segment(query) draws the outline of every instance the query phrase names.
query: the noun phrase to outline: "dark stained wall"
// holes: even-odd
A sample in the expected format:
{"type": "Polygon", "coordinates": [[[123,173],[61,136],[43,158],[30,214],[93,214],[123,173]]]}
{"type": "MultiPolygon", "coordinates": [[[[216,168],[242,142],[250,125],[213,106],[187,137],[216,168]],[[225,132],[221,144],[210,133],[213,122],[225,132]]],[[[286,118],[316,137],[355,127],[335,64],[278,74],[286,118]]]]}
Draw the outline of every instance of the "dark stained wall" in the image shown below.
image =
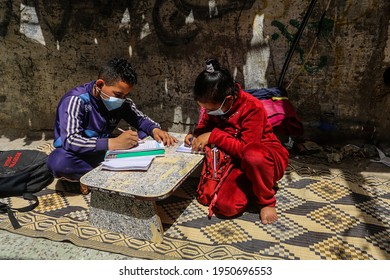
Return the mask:
{"type": "MultiPolygon", "coordinates": [[[[256,0],[240,1],[218,0],[162,0],[116,1],[37,0],[33,1],[1,0],[0,8],[0,136],[19,137],[29,135],[51,137],[57,102],[65,92],[75,86],[96,78],[98,68],[101,63],[115,56],[125,56],[131,60],[139,75],[139,82],[132,97],[140,109],[161,123],[165,129],[178,132],[186,132],[191,124],[197,121],[197,109],[191,95],[193,83],[197,73],[202,70],[204,58],[214,55],[235,74],[237,80],[247,88],[276,86],[287,54],[311,1],[305,0],[263,1],[256,0]]],[[[386,0],[344,1],[318,0],[287,70],[283,85],[288,88],[289,96],[304,124],[308,137],[321,140],[343,137],[360,137],[390,140],[390,118],[388,114],[390,102],[390,86],[384,83],[383,74],[390,65],[390,2],[386,0]]]]}

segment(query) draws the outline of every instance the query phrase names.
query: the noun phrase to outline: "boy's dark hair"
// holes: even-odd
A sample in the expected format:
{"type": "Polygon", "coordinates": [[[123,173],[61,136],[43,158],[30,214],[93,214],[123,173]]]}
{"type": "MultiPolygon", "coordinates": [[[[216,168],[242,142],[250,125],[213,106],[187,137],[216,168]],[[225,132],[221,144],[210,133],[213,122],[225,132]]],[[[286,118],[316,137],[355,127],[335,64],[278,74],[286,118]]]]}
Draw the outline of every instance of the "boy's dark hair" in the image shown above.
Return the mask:
{"type": "Polygon", "coordinates": [[[123,58],[113,58],[100,68],[98,78],[104,80],[107,85],[112,85],[120,81],[122,81],[130,85],[135,85],[137,82],[137,75],[130,62],[123,58]]]}
{"type": "Polygon", "coordinates": [[[220,66],[219,62],[215,59],[210,59],[210,58],[205,61],[206,65],[206,69],[201,72],[196,79],[194,88],[193,93],[195,101],[206,102],[212,102],[216,103],[223,102],[226,96],[231,95],[236,95],[237,92],[234,80],[232,76],[228,70],[220,66]]]}

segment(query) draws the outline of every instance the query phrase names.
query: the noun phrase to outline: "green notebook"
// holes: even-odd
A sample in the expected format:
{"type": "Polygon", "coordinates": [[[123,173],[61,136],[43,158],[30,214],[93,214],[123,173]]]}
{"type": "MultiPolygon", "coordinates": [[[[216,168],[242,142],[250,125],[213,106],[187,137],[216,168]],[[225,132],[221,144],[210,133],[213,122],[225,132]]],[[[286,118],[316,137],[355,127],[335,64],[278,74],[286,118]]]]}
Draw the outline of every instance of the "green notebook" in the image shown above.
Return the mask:
{"type": "Polygon", "coordinates": [[[106,160],[117,158],[133,157],[146,156],[160,156],[165,154],[165,147],[163,143],[162,142],[160,143],[155,140],[145,140],[141,142],[137,145],[137,146],[130,149],[122,150],[111,150],[106,152],[105,159],[106,160]]]}

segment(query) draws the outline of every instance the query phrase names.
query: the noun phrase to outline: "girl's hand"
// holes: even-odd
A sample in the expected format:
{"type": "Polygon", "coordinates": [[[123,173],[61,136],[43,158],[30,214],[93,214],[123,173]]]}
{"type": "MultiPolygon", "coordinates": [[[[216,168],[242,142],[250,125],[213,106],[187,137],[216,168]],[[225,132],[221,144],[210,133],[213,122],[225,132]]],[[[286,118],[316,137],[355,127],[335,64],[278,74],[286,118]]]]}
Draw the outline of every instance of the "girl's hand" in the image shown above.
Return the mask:
{"type": "Polygon", "coordinates": [[[207,133],[202,134],[195,138],[193,138],[192,143],[192,151],[195,152],[203,152],[205,147],[208,143],[211,132],[207,132],[207,133]]]}
{"type": "Polygon", "coordinates": [[[192,133],[188,133],[185,138],[184,141],[184,145],[188,147],[190,147],[192,143],[193,139],[193,135],[192,133]]]}

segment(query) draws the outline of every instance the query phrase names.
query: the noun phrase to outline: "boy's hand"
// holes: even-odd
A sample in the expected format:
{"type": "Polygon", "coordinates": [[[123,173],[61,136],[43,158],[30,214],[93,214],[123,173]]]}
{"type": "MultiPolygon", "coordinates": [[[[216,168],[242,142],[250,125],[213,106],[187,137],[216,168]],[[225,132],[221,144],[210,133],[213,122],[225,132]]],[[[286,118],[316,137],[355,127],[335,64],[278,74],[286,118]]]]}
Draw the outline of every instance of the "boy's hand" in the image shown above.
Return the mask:
{"type": "Polygon", "coordinates": [[[138,134],[136,131],[128,130],[122,133],[118,136],[114,138],[109,138],[108,143],[108,149],[111,150],[124,149],[128,149],[137,145],[138,143],[138,134]]]}
{"type": "Polygon", "coordinates": [[[211,132],[207,132],[207,133],[202,134],[195,138],[193,138],[192,143],[192,151],[197,152],[203,152],[205,147],[208,143],[208,142],[211,132]]]}
{"type": "Polygon", "coordinates": [[[174,137],[168,134],[169,133],[158,128],[154,128],[152,131],[153,137],[157,142],[163,142],[165,146],[173,146],[178,140],[174,137]]]}

